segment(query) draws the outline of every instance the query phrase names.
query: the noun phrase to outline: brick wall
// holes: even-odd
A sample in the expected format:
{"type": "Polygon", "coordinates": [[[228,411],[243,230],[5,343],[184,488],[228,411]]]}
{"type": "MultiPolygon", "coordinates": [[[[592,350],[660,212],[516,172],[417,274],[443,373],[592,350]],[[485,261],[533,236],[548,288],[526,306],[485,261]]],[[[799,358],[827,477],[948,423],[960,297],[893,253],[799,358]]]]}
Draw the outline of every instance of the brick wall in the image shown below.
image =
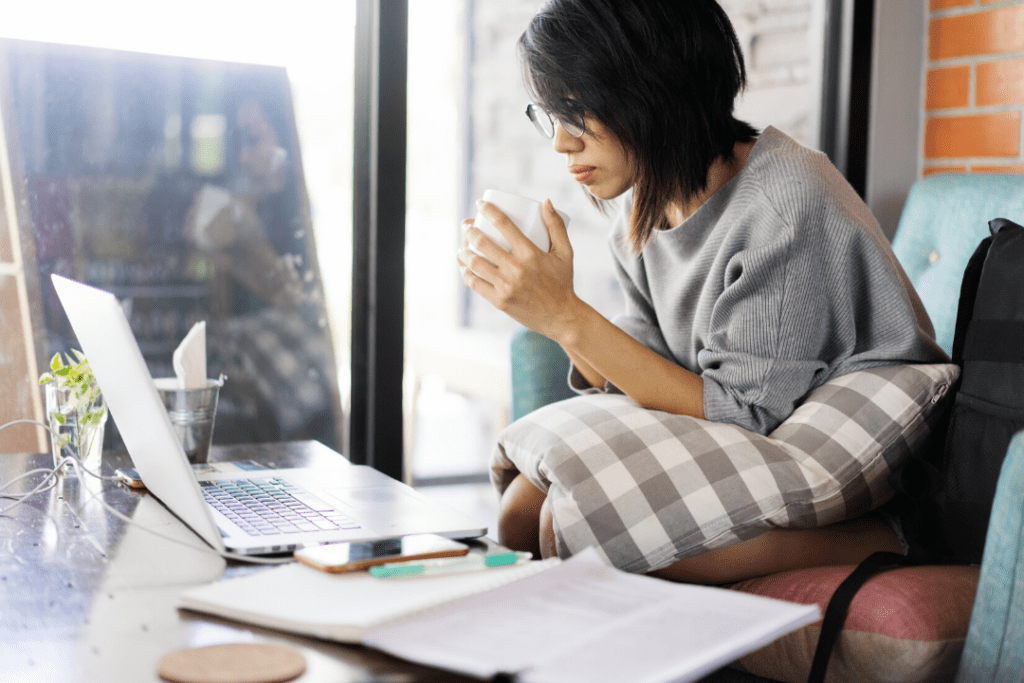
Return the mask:
{"type": "Polygon", "coordinates": [[[1021,116],[1024,109],[1024,0],[930,0],[927,42],[923,155],[923,175],[944,172],[1024,172],[1024,156],[1021,144],[1021,116]]]}

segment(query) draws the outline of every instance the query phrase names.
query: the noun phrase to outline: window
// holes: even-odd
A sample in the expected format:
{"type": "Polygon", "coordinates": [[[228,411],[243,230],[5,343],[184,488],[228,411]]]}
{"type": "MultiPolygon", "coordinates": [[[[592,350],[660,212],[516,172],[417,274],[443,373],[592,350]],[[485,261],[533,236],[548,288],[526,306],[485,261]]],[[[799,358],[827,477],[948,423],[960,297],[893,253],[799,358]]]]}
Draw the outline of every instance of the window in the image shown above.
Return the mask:
{"type": "Polygon", "coordinates": [[[229,377],[221,394],[214,441],[224,443],[314,438],[340,449],[343,441],[343,397],[347,394],[351,267],[352,110],[355,2],[297,3],[260,13],[250,3],[183,0],[161,12],[135,3],[101,0],[93,3],[26,4],[5,13],[3,45],[10,107],[5,113],[14,163],[7,169],[25,202],[16,205],[35,263],[21,268],[40,313],[34,326],[37,370],[53,352],[74,347],[74,338],[49,289],[48,275],[56,272],[112,290],[121,299],[154,376],[174,375],[169,356],[194,322],[206,319],[210,373],[229,377]]]}

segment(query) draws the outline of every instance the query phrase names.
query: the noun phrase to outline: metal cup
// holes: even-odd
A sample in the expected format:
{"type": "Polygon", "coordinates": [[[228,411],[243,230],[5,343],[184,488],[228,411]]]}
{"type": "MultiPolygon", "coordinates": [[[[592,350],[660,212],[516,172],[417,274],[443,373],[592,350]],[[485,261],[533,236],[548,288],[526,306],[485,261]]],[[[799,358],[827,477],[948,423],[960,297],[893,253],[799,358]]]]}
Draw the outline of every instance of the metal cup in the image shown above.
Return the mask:
{"type": "Polygon", "coordinates": [[[213,434],[219,391],[225,379],[223,375],[217,379],[207,379],[207,387],[192,389],[178,388],[178,378],[159,378],[153,380],[168,412],[172,424],[190,464],[207,463],[213,434]]]}

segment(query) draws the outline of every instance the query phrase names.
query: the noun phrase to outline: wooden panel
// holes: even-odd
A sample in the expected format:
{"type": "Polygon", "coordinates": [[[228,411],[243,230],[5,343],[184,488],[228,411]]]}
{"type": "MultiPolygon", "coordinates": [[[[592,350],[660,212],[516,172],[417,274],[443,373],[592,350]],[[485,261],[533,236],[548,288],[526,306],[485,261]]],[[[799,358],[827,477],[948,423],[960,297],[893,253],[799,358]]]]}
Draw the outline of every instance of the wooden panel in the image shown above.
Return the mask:
{"type": "Polygon", "coordinates": [[[0,231],[0,268],[4,265],[13,265],[13,257],[11,247],[10,237],[6,228],[1,230],[0,231]]]}
{"type": "MultiPolygon", "coordinates": [[[[26,336],[32,334],[26,329],[22,311],[18,277],[13,275],[0,275],[0,330],[4,330],[0,337],[0,425],[19,419],[41,419],[40,392],[37,379],[30,368],[35,366],[27,354],[26,336]]],[[[47,450],[47,442],[43,429],[32,425],[17,425],[0,432],[0,453],[39,452],[47,450]]]]}
{"type": "MultiPolygon", "coordinates": [[[[43,348],[37,343],[33,327],[42,323],[39,308],[32,305],[32,291],[36,291],[34,249],[31,230],[22,238],[28,218],[16,209],[23,204],[23,177],[11,110],[5,52],[0,48],[0,425],[19,419],[43,420],[41,392],[38,383],[38,361],[43,348]],[[32,269],[32,278],[26,278],[26,264],[32,269]]],[[[0,432],[0,453],[41,452],[49,450],[49,440],[41,427],[30,425],[19,425],[0,432]]]]}

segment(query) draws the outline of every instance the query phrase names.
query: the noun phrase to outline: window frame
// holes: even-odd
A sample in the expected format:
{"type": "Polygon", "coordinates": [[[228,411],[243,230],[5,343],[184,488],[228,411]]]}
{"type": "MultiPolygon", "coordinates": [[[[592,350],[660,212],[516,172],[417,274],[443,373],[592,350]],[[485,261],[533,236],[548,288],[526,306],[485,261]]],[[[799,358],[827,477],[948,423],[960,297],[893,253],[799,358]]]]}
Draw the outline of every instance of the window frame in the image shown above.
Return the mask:
{"type": "Polygon", "coordinates": [[[398,480],[404,479],[402,378],[404,366],[404,279],[407,107],[408,0],[357,0],[356,13],[353,174],[353,244],[351,358],[351,395],[346,453],[352,463],[369,465],[398,480]]]}

